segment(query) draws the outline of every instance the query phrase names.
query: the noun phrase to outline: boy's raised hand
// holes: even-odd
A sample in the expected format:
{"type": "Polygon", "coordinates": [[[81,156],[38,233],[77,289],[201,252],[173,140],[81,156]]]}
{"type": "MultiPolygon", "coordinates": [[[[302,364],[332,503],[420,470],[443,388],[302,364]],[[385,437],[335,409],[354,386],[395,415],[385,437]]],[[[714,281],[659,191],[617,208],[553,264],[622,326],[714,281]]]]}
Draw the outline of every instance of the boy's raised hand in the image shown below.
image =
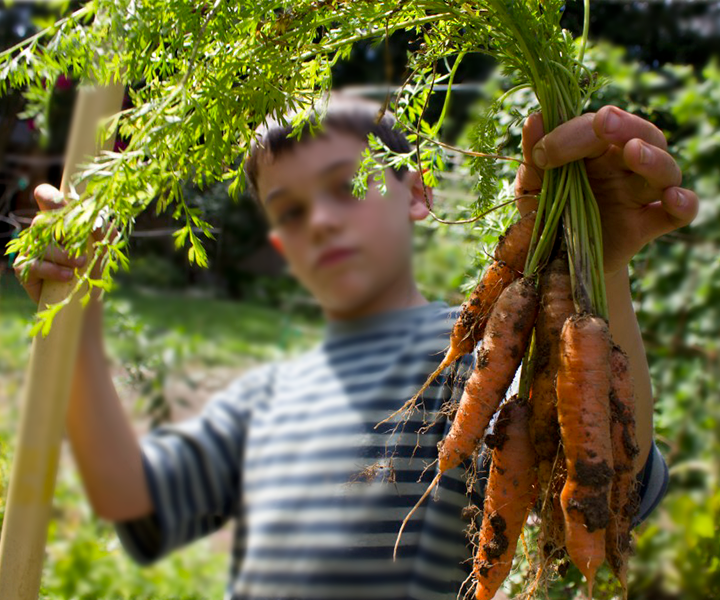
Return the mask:
{"type": "MultiPolygon", "coordinates": [[[[28,259],[23,255],[18,255],[13,266],[17,279],[35,302],[39,302],[43,281],[47,279],[64,282],[71,281],[75,268],[81,268],[87,261],[89,257],[82,255],[72,259],[62,247],[52,245],[48,248],[42,260],[32,262],[29,267],[27,279],[21,279],[21,268],[28,259]]],[[[34,189],[34,197],[41,211],[60,209],[66,202],[58,189],[48,184],[42,184],[34,189]]],[[[93,232],[94,239],[102,239],[105,229],[99,228],[93,232]]],[[[100,275],[100,260],[94,266],[92,276],[97,279],[100,275]]],[[[94,288],[91,294],[93,298],[100,293],[94,288]]]]}
{"type": "MultiPolygon", "coordinates": [[[[542,117],[538,112],[527,119],[522,132],[523,159],[527,165],[520,165],[515,182],[515,195],[540,194],[543,170],[556,167],[577,160],[584,159],[589,180],[599,206],[603,232],[605,274],[612,274],[625,267],[633,256],[647,243],[660,236],[690,223],[696,216],[699,203],[697,194],[681,186],[682,176],[679,166],[667,151],[667,143],[662,131],[650,122],[613,106],[605,106],[596,113],[586,113],[560,125],[548,135],[544,135],[542,117]]],[[[535,200],[519,200],[518,207],[522,214],[535,207],[535,200]]]]}

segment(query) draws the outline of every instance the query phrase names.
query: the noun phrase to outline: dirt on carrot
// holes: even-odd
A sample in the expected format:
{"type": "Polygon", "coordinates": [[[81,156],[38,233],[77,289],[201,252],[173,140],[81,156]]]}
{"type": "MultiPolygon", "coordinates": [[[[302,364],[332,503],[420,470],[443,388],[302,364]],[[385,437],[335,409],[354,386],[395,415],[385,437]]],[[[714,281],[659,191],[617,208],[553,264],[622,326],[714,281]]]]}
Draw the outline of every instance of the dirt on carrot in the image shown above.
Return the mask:
{"type": "Polygon", "coordinates": [[[610,519],[606,533],[606,559],[621,585],[624,597],[627,597],[627,562],[632,550],[631,526],[639,508],[638,482],[635,476],[634,464],[639,452],[635,431],[635,404],[633,387],[627,355],[617,345],[612,348],[610,361],[611,379],[610,405],[611,411],[611,431],[614,472],[610,501],[610,519]]]}

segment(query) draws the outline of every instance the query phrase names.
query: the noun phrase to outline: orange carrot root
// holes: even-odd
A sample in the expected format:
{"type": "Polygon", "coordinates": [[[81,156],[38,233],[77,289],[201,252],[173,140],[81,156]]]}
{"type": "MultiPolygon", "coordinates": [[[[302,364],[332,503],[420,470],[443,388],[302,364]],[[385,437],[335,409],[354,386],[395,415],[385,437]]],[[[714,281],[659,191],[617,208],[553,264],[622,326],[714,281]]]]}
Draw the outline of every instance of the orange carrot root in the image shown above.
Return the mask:
{"type": "Polygon", "coordinates": [[[534,211],[526,214],[519,220],[510,226],[499,239],[494,254],[495,261],[502,261],[519,274],[524,272],[528,252],[537,213],[534,211]]]}
{"type": "Polygon", "coordinates": [[[537,490],[535,483],[535,456],[529,437],[529,425],[530,407],[526,400],[515,397],[501,407],[492,435],[487,436],[485,444],[492,448],[492,460],[485,495],[483,511],[483,520],[480,531],[479,542],[473,569],[477,584],[476,591],[476,600],[491,600],[510,571],[518,540],[530,508],[535,501],[537,490]]]}
{"type": "Polygon", "coordinates": [[[536,334],[535,366],[531,397],[532,411],[530,432],[533,445],[540,461],[555,461],[559,439],[559,431],[557,419],[555,380],[559,363],[560,336],[565,321],[575,312],[568,264],[566,255],[552,261],[541,277],[539,286],[540,306],[535,330],[536,334]]]}
{"type": "Polygon", "coordinates": [[[567,469],[567,480],[561,494],[561,503],[565,519],[565,541],[568,555],[587,579],[588,597],[592,598],[592,590],[595,574],[605,557],[605,530],[608,526],[610,486],[614,472],[610,432],[609,394],[610,390],[610,336],[608,326],[602,319],[586,315],[576,315],[566,321],[561,336],[560,366],[557,378],[558,416],[567,469]]]}
{"type": "Polygon", "coordinates": [[[635,403],[632,379],[630,374],[628,357],[618,346],[614,346],[611,353],[610,363],[611,373],[611,390],[610,394],[612,451],[615,471],[610,498],[610,520],[606,534],[606,558],[611,568],[622,586],[623,596],[627,598],[627,563],[631,550],[631,524],[639,508],[640,501],[634,467],[635,460],[639,452],[635,431],[635,403]]]}
{"type": "Polygon", "coordinates": [[[567,255],[563,253],[551,262],[542,274],[539,284],[540,304],[535,330],[534,374],[531,392],[531,402],[532,410],[530,430],[531,440],[538,458],[538,476],[539,492],[542,499],[541,510],[541,532],[539,545],[542,558],[562,558],[564,545],[564,520],[559,503],[559,495],[565,481],[564,454],[558,459],[560,434],[557,418],[557,398],[555,382],[559,364],[560,336],[564,323],[574,312],[574,306],[567,255]]]}
{"type": "Polygon", "coordinates": [[[538,297],[535,287],[531,281],[523,278],[511,284],[501,295],[491,313],[473,373],[468,380],[450,431],[439,447],[439,463],[441,472],[457,466],[472,454],[480,441],[489,422],[504,397],[524,354],[537,313],[538,297]]]}

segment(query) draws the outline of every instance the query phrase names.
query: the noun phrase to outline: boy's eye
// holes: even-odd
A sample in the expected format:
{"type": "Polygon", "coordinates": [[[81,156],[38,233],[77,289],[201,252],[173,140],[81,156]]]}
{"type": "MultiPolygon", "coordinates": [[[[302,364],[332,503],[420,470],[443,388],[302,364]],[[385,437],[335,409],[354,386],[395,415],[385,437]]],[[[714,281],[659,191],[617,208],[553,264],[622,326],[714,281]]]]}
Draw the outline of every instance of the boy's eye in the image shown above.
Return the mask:
{"type": "Polygon", "coordinates": [[[348,178],[341,181],[336,185],[336,192],[338,196],[345,197],[354,197],[352,192],[353,190],[352,179],[348,178]]]}
{"type": "Polygon", "coordinates": [[[300,205],[285,207],[277,214],[276,220],[279,225],[291,225],[297,223],[304,215],[304,208],[300,205]]]}

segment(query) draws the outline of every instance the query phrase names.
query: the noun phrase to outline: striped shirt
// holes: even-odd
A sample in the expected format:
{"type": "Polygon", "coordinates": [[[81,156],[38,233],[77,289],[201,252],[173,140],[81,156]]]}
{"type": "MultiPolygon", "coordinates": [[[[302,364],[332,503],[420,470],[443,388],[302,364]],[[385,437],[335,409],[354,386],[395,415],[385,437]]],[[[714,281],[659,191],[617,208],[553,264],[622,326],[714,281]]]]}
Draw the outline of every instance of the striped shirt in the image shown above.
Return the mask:
{"type": "MultiPolygon", "coordinates": [[[[448,431],[448,419],[439,413],[443,403],[458,399],[472,364],[471,355],[444,372],[423,394],[421,408],[408,420],[376,425],[410,398],[441,360],[457,310],[439,302],[346,322],[331,322],[321,345],[298,358],[267,365],[237,378],[224,390],[215,394],[199,415],[184,422],[160,426],[141,438],[143,466],[155,510],[150,516],[114,524],[124,549],[140,564],[148,564],[236,519],[229,577],[224,600],[315,599],[433,600],[454,598],[472,568],[463,507],[481,504],[487,461],[481,458],[445,473],[432,497],[421,505],[405,528],[395,562],[391,556],[400,524],[437,473],[437,444],[448,431]],[[475,467],[478,476],[467,481],[467,467],[475,467]]],[[[645,519],[664,495],[668,480],[667,467],[655,444],[641,475],[641,510],[636,524],[645,519]]]]}

